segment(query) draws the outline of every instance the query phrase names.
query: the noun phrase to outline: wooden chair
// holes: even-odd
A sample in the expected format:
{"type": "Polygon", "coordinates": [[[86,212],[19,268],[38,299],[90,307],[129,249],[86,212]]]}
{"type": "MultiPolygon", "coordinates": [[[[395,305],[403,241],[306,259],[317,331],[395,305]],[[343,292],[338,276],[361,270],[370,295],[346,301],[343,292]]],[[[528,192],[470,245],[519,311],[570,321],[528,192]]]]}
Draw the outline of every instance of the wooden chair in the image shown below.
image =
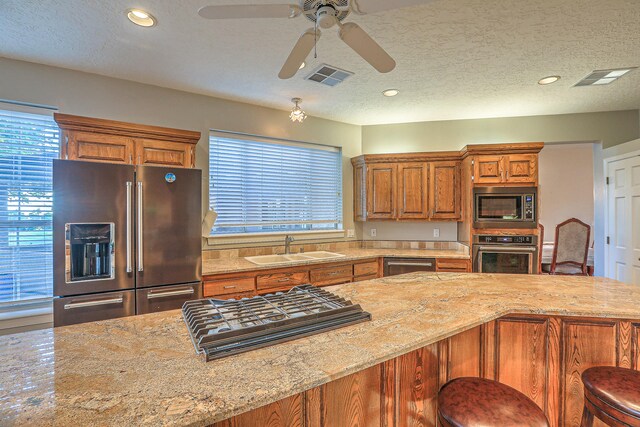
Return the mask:
{"type": "Polygon", "coordinates": [[[591,227],[587,224],[575,218],[571,218],[557,225],[556,229],[554,251],[550,270],[550,274],[575,275],[588,275],[587,270],[587,261],[591,227]]]}
{"type": "Polygon", "coordinates": [[[597,366],[586,369],[581,376],[584,387],[584,406],[581,427],[593,427],[595,417],[607,425],[613,427],[621,427],[640,426],[640,372],[631,369],[605,366],[597,366]]]}

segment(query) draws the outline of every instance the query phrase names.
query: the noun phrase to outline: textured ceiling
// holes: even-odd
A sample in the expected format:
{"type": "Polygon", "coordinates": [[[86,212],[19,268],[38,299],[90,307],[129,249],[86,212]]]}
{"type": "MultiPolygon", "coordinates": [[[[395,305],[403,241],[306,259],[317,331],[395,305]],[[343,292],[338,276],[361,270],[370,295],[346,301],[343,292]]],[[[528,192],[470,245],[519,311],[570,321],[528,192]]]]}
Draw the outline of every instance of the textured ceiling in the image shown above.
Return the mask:
{"type": "Polygon", "coordinates": [[[640,69],[607,86],[573,88],[575,83],[595,69],[640,66],[640,0],[439,0],[422,5],[372,15],[348,17],[367,30],[397,61],[397,68],[389,74],[379,74],[338,39],[335,28],[324,32],[318,46],[318,59],[308,58],[309,65],[291,80],[281,81],[276,76],[298,36],[311,24],[305,19],[203,20],[196,11],[206,4],[275,3],[267,0],[1,0],[0,5],[0,56],[47,64],[284,109],[288,109],[294,96],[303,98],[303,108],[311,115],[357,124],[371,124],[635,109],[640,107],[640,69]],[[355,76],[333,88],[302,79],[316,65],[323,62],[355,72],[355,76]],[[145,8],[157,17],[159,25],[149,30],[129,24],[123,11],[131,7],[145,8]],[[557,73],[563,79],[551,86],[538,86],[537,79],[557,73]],[[395,98],[382,97],[381,90],[395,87],[402,92],[395,98]]]}

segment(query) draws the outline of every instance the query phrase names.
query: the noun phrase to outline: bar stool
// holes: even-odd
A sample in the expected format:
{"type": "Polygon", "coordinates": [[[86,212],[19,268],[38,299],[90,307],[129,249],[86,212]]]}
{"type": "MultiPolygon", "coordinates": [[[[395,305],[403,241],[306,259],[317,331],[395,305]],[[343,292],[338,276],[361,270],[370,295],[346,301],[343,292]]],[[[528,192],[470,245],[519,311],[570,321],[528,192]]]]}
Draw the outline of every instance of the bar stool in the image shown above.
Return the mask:
{"type": "Polygon", "coordinates": [[[438,398],[438,419],[441,426],[446,427],[517,427],[548,427],[549,423],[543,411],[528,397],[511,387],[496,381],[478,378],[465,377],[452,380],[445,384],[440,390],[438,398]]]}
{"type": "Polygon", "coordinates": [[[584,406],[581,427],[592,427],[595,417],[612,427],[640,427],[640,372],[631,369],[603,366],[586,369],[581,376],[584,386],[584,406]]]}

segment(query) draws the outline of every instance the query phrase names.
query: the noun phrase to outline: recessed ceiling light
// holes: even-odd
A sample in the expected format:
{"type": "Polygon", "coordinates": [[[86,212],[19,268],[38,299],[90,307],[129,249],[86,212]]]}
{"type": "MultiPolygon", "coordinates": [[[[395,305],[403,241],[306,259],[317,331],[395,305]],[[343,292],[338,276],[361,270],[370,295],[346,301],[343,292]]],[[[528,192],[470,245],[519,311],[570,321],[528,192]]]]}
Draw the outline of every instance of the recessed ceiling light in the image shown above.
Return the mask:
{"type": "Polygon", "coordinates": [[[303,61],[299,68],[300,69],[301,69],[305,68],[306,64],[307,63],[303,61]]]}
{"type": "Polygon", "coordinates": [[[144,27],[151,27],[155,26],[157,22],[154,16],[147,12],[143,10],[139,9],[128,9],[127,12],[127,16],[130,21],[137,25],[144,27]]]}
{"type": "Polygon", "coordinates": [[[384,96],[388,97],[392,97],[398,95],[399,91],[400,90],[394,89],[388,89],[382,92],[384,96]]]}
{"type": "Polygon", "coordinates": [[[548,76],[539,80],[538,83],[540,85],[546,85],[554,83],[558,81],[561,77],[559,76],[548,76]]]}

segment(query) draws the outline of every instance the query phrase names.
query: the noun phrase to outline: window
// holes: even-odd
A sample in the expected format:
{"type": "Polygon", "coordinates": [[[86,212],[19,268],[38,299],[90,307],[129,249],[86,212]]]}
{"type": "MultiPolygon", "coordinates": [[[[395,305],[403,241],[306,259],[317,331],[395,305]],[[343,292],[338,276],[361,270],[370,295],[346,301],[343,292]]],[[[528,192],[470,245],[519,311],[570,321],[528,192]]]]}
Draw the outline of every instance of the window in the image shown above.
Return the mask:
{"type": "Polygon", "coordinates": [[[215,133],[210,136],[210,183],[209,192],[211,208],[219,214],[212,230],[212,236],[219,236],[255,233],[317,232],[342,230],[342,181],[341,152],[339,148],[303,143],[270,140],[236,135],[215,133]]]}
{"type": "Polygon", "coordinates": [[[50,116],[0,110],[0,303],[52,297],[53,270],[52,265],[52,159],[58,158],[59,146],[59,133],[57,125],[50,116]]]}

